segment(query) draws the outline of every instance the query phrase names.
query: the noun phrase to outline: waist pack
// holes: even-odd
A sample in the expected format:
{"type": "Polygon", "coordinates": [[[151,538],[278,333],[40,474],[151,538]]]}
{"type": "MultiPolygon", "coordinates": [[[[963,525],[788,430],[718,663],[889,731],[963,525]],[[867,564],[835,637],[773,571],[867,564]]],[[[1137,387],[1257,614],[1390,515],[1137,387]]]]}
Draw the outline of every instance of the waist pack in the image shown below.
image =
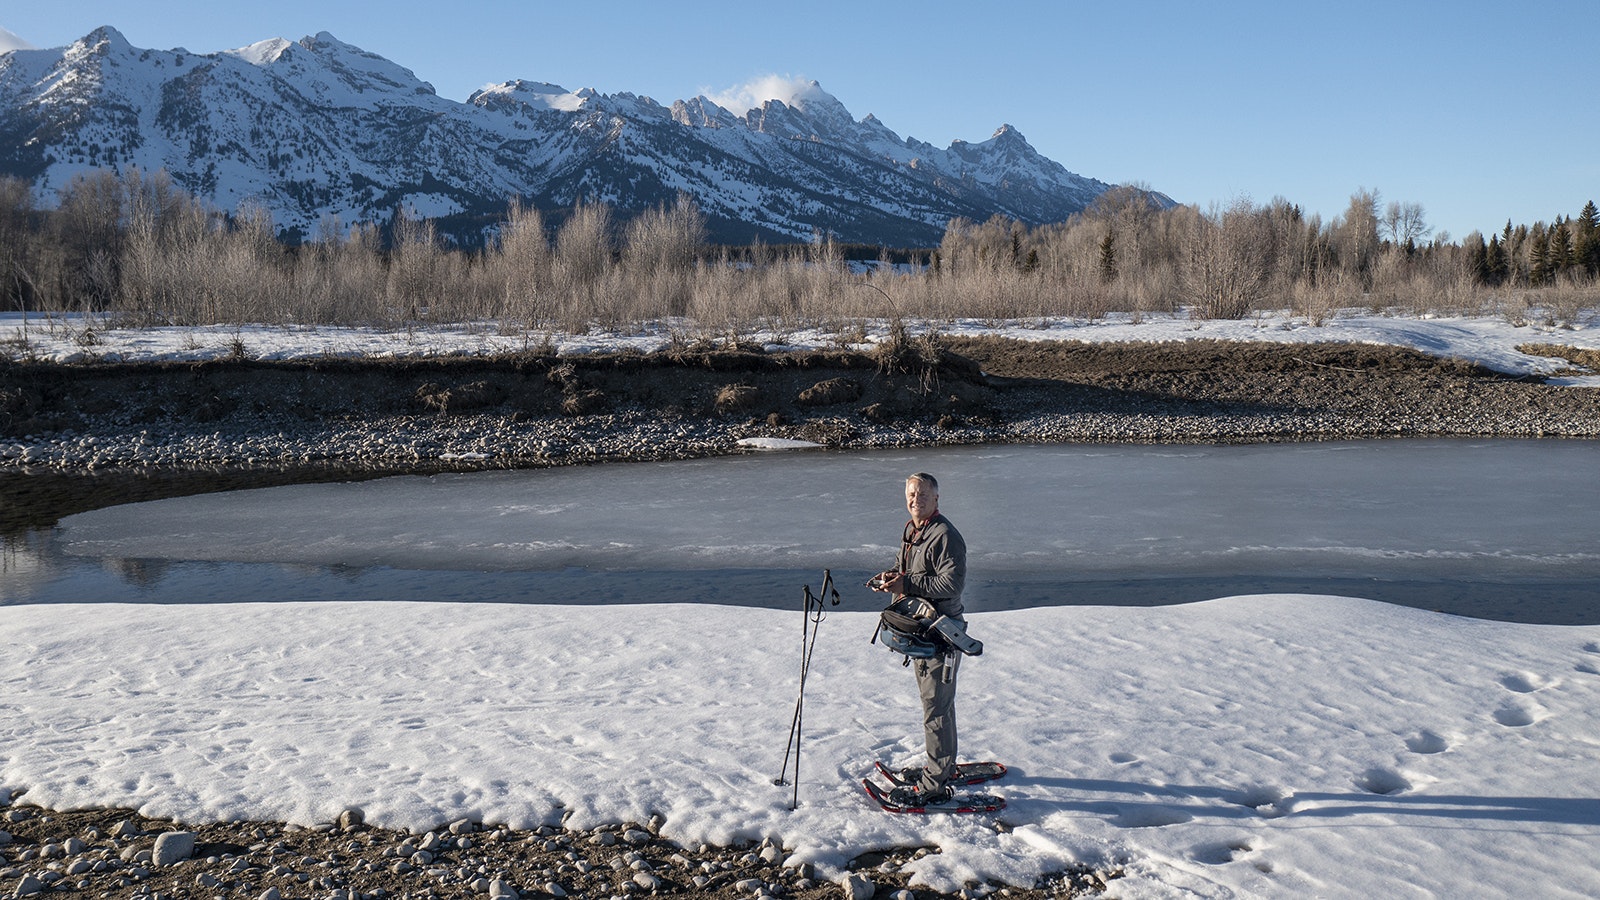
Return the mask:
{"type": "Polygon", "coordinates": [[[936,614],[926,602],[913,597],[901,597],[883,610],[872,640],[875,644],[881,635],[885,647],[906,657],[907,663],[911,659],[927,659],[946,654],[954,650],[970,656],[982,655],[982,643],[966,634],[965,623],[950,617],[936,614]]]}

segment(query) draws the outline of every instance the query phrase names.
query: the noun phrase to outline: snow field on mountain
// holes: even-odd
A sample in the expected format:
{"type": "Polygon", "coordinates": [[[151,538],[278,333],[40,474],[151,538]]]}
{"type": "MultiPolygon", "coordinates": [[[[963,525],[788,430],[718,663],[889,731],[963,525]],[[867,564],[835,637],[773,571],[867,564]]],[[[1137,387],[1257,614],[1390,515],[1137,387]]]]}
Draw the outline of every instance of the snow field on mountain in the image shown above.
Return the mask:
{"type": "MultiPolygon", "coordinates": [[[[789,87],[783,100],[749,97],[738,115],[703,96],[667,104],[629,92],[606,94],[514,79],[485,87],[463,102],[447,99],[405,67],[322,32],[293,42],[276,38],[214,53],[137,48],[107,25],[60,49],[26,49],[0,54],[0,110],[13,119],[29,157],[12,167],[27,173],[45,204],[79,173],[105,167],[165,171],[222,210],[237,210],[241,202],[270,209],[279,232],[311,235],[332,215],[344,222],[387,221],[399,205],[418,215],[499,214],[514,196],[548,209],[595,201],[637,213],[683,190],[712,222],[728,222],[730,239],[747,240],[751,224],[796,241],[824,231],[845,240],[900,246],[935,243],[953,217],[982,221],[996,214],[1031,223],[1065,220],[1111,187],[1040,155],[1015,128],[1003,124],[984,142],[955,141],[945,149],[897,135],[872,114],[859,119],[814,81],[789,87]]],[[[455,236],[475,243],[483,235],[469,227],[455,236]]]]}
{"type": "Polygon", "coordinates": [[[950,891],[972,881],[1030,883],[1036,875],[1079,862],[1124,873],[1111,892],[1120,897],[1596,896],[1600,880],[1591,852],[1600,831],[1600,802],[1590,791],[1600,754],[1600,628],[1498,624],[1327,596],[1252,596],[1155,609],[1060,608],[977,614],[970,625],[987,649],[961,669],[962,757],[1006,761],[1013,774],[992,787],[1010,802],[998,816],[894,817],[871,805],[857,783],[877,759],[911,764],[921,748],[914,682],[896,656],[870,643],[873,613],[835,610],[821,624],[806,693],[798,809],[790,811],[791,787],[775,786],[798,687],[800,613],[702,605],[599,607],[398,603],[35,606],[10,608],[0,620],[0,788],[53,808],[119,804],[182,820],[267,818],[317,824],[357,805],[374,824],[423,829],[465,817],[522,826],[565,820],[576,828],[664,815],[669,838],[719,844],[771,836],[827,874],[867,849],[936,844],[941,851],[914,862],[915,882],[950,891]]]}

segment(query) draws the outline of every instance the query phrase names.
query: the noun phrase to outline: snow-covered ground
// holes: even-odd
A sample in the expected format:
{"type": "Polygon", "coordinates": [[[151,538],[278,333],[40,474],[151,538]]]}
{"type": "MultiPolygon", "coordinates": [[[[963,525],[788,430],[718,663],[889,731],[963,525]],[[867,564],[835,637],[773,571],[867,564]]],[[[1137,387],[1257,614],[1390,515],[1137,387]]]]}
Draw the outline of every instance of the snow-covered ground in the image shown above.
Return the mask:
{"type": "Polygon", "coordinates": [[[27,788],[24,800],[59,807],[123,803],[155,816],[326,822],[354,804],[376,825],[428,827],[466,816],[526,826],[568,817],[575,828],[664,814],[669,837],[718,843],[771,836],[825,870],[873,847],[937,844],[943,851],[914,862],[918,882],[949,889],[978,878],[1027,883],[1038,873],[1080,862],[1125,871],[1112,890],[1119,897],[1591,897],[1599,895],[1600,627],[1512,626],[1327,596],[1251,596],[1157,609],[1056,608],[973,615],[971,627],[987,650],[961,670],[963,756],[1004,760],[1013,774],[995,787],[1010,803],[998,816],[895,817],[871,806],[857,783],[875,758],[912,763],[920,743],[913,678],[890,652],[868,643],[875,617],[852,601],[822,621],[806,693],[799,808],[790,812],[790,788],[776,786],[797,688],[801,613],[700,605],[608,607],[391,603],[22,606],[0,615],[0,788],[27,788]]]}
{"type": "MultiPolygon", "coordinates": [[[[800,651],[799,613],[690,603],[614,606],[336,602],[183,605],[63,603],[4,607],[0,625],[0,795],[22,788],[24,801],[52,806],[125,805],[185,820],[274,818],[313,824],[357,805],[372,824],[423,828],[467,816],[524,826],[567,819],[575,828],[663,814],[670,838],[718,843],[771,836],[827,872],[860,852],[890,845],[936,845],[943,851],[912,862],[917,882],[948,890],[977,879],[1018,883],[1076,862],[1124,871],[1111,890],[1118,897],[1599,897],[1600,626],[1550,626],[1481,621],[1341,597],[1261,595],[1158,608],[1063,607],[974,613],[970,626],[987,651],[961,669],[962,757],[1006,761],[1013,775],[994,787],[1010,804],[999,816],[895,817],[871,807],[857,783],[875,759],[913,763],[921,743],[913,680],[894,655],[869,643],[877,604],[854,585],[822,624],[807,688],[799,809],[789,810],[790,788],[775,786],[795,699],[800,651]]],[[[1095,340],[1376,341],[1476,360],[1506,371],[1543,373],[1562,365],[1514,351],[1523,342],[1600,347],[1594,327],[1544,333],[1491,319],[1404,319],[1348,314],[1319,329],[1281,319],[1238,323],[1156,319],[1015,329],[1017,336],[1095,340]]],[[[94,353],[155,360],[222,353],[237,334],[253,356],[495,351],[498,335],[463,331],[399,333],[267,329],[100,332],[94,353]]],[[[54,337],[32,322],[27,347],[36,357],[67,358],[84,350],[67,333],[54,337]]],[[[603,336],[556,342],[572,353],[603,336]]],[[[14,316],[0,322],[0,343],[18,326],[14,316]]],[[[647,347],[666,331],[627,338],[647,347]]]]}
{"type": "MultiPolygon", "coordinates": [[[[79,318],[28,318],[13,312],[0,314],[0,353],[49,360],[187,360],[228,357],[239,351],[252,358],[275,359],[504,354],[548,346],[566,355],[629,348],[647,352],[699,333],[692,322],[662,322],[623,333],[600,331],[584,334],[508,331],[491,324],[389,330],[341,327],[230,326],[109,329],[79,318]]],[[[1525,354],[1515,349],[1522,344],[1558,344],[1600,350],[1600,324],[1592,316],[1574,328],[1514,324],[1501,317],[1405,317],[1349,310],[1318,326],[1284,313],[1245,320],[1195,320],[1183,315],[1145,315],[1136,320],[1120,314],[1102,319],[1015,323],[969,320],[938,323],[935,327],[948,334],[997,334],[1025,340],[1070,340],[1094,342],[1232,340],[1295,343],[1355,342],[1410,347],[1426,353],[1469,360],[1513,374],[1544,374],[1569,367],[1567,361],[1525,354]]],[[[836,346],[838,334],[818,329],[795,329],[777,333],[757,331],[744,336],[777,348],[812,348],[836,346]]],[[[871,336],[883,334],[882,323],[871,336]]]]}

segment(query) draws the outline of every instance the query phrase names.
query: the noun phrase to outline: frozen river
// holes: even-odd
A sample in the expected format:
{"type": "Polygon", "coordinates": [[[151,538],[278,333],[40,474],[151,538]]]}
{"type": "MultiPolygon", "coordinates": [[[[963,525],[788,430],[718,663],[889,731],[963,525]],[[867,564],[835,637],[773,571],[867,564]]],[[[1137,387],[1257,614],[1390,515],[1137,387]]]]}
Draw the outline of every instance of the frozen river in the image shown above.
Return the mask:
{"type": "Polygon", "coordinates": [[[860,581],[891,563],[904,519],[901,480],[912,471],[930,471],[942,481],[942,509],[963,532],[970,547],[968,608],[980,610],[1068,604],[1150,605],[1253,593],[1332,593],[1500,619],[1557,623],[1600,622],[1600,549],[1593,524],[1600,497],[1600,442],[1397,440],[1245,446],[1026,445],[863,453],[808,451],[690,461],[411,477],[236,491],[117,506],[65,518],[56,529],[6,551],[0,603],[111,601],[176,603],[281,600],[402,600],[613,603],[693,601],[773,607],[799,606],[802,584],[819,585],[822,568],[832,569],[851,607],[877,606],[860,581]]]}

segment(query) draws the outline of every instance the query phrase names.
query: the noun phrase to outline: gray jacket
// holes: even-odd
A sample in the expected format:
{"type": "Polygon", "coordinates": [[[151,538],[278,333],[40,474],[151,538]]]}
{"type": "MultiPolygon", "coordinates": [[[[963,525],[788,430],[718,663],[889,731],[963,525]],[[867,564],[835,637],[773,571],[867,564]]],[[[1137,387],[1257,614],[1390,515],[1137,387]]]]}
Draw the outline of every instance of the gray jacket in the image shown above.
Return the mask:
{"type": "Polygon", "coordinates": [[[904,532],[901,548],[897,558],[897,569],[905,574],[906,595],[925,599],[931,602],[940,614],[956,618],[962,615],[964,608],[961,598],[966,574],[966,545],[960,533],[942,514],[937,514],[920,529],[908,522],[904,532]]]}

